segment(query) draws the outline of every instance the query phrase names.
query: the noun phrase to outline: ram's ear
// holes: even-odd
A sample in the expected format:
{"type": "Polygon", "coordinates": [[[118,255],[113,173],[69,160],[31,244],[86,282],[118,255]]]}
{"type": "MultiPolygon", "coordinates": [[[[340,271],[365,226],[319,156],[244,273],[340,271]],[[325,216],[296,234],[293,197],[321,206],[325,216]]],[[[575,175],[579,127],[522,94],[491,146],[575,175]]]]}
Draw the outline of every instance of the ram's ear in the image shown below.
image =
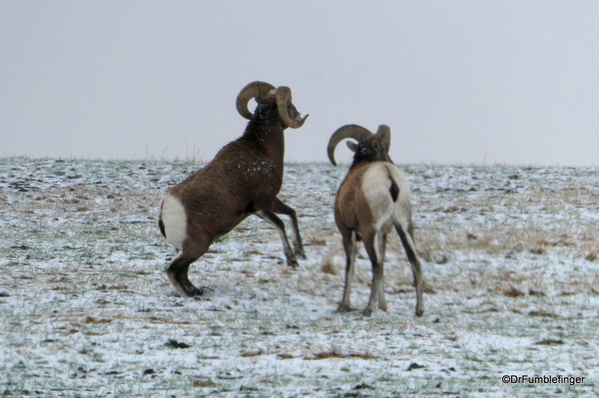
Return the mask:
{"type": "Polygon", "coordinates": [[[348,147],[352,152],[356,153],[358,146],[359,145],[351,141],[346,141],[346,143],[348,147]]]}

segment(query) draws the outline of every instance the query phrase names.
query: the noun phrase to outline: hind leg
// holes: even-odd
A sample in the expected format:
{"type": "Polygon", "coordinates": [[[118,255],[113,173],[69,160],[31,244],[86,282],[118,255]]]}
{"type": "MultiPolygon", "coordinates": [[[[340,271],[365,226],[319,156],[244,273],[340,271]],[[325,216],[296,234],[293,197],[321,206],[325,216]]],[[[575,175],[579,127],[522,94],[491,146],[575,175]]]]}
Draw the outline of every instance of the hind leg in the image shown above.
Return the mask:
{"type": "Polygon", "coordinates": [[[351,298],[351,284],[353,280],[355,267],[356,243],[356,232],[348,230],[343,235],[343,245],[346,255],[346,274],[344,291],[342,301],[338,308],[338,312],[347,312],[351,311],[350,296],[351,298]]]}
{"type": "MultiPolygon", "coordinates": [[[[386,239],[387,235],[382,233],[378,233],[379,237],[378,241],[379,245],[379,250],[381,257],[381,262],[385,262],[386,243],[386,239]]],[[[387,304],[385,296],[384,287],[384,279],[379,290],[379,302],[378,306],[381,311],[387,311],[387,304]]]]}
{"type": "Polygon", "coordinates": [[[167,269],[167,274],[171,282],[181,297],[185,298],[202,295],[203,291],[195,287],[189,280],[187,275],[190,264],[196,260],[196,259],[183,256],[181,252],[169,265],[167,269]]]}
{"type": "Polygon", "coordinates": [[[378,236],[383,232],[377,232],[363,237],[364,244],[372,265],[373,278],[370,297],[368,304],[363,313],[364,316],[371,316],[374,311],[375,311],[381,295],[381,291],[383,287],[384,279],[384,264],[381,249],[381,237],[378,236]]]}
{"type": "Polygon", "coordinates": [[[416,306],[415,315],[419,317],[423,315],[424,311],[423,294],[423,286],[421,266],[416,251],[413,234],[413,228],[411,222],[407,222],[405,226],[398,222],[395,227],[400,237],[412,269],[414,279],[414,283],[416,291],[416,306]]]}
{"type": "Polygon", "coordinates": [[[183,249],[179,251],[177,255],[167,268],[167,274],[171,282],[181,297],[185,298],[197,296],[201,296],[203,294],[203,290],[196,287],[191,283],[188,277],[188,272],[190,264],[200,258],[207,250],[210,244],[210,243],[202,245],[192,244],[183,245],[183,249]]]}

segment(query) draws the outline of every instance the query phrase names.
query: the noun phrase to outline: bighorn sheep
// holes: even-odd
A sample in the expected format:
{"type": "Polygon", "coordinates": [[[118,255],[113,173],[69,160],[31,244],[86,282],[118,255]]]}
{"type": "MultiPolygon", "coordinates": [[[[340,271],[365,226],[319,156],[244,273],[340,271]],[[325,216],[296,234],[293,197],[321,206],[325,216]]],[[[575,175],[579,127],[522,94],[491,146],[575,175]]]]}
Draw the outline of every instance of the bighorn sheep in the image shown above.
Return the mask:
{"type": "Polygon", "coordinates": [[[416,295],[416,316],[422,316],[424,311],[423,298],[423,283],[421,273],[421,265],[416,252],[411,219],[410,192],[410,185],[402,171],[393,163],[388,154],[390,143],[390,128],[381,124],[376,134],[358,125],[345,125],[333,133],[328,144],[328,157],[335,166],[334,151],[339,142],[347,138],[355,139],[358,144],[348,141],[348,147],[355,153],[352,165],[338,190],[334,206],[335,222],[342,236],[344,249],[347,257],[345,286],[342,300],[338,308],[340,312],[350,311],[351,284],[354,274],[354,267],[356,251],[356,242],[362,239],[372,265],[373,280],[369,302],[362,314],[369,316],[375,311],[377,302],[379,309],[386,311],[387,305],[384,293],[384,266],[386,238],[393,226],[397,231],[405,250],[413,272],[416,295]]]}
{"type": "Polygon", "coordinates": [[[295,211],[276,197],[282,186],[284,163],[284,130],[288,127],[296,129],[302,126],[308,115],[303,118],[293,105],[290,88],[282,86],[277,88],[265,82],[252,82],[242,89],[237,98],[236,104],[238,112],[249,121],[243,135],[221,149],[210,163],[167,191],[161,205],[159,227],[168,242],[176,248],[177,254],[167,268],[168,277],[182,298],[201,295],[204,291],[195,287],[188,279],[188,266],[203,255],[215,239],[229,232],[249,215],[255,214],[273,225],[279,232],[288,264],[294,267],[298,265],[296,257],[305,258],[295,211]],[[288,242],[283,221],[273,213],[289,215],[292,222],[292,238],[294,249],[292,250],[288,242]],[[253,98],[257,101],[257,106],[253,116],[246,105],[253,98]]]}

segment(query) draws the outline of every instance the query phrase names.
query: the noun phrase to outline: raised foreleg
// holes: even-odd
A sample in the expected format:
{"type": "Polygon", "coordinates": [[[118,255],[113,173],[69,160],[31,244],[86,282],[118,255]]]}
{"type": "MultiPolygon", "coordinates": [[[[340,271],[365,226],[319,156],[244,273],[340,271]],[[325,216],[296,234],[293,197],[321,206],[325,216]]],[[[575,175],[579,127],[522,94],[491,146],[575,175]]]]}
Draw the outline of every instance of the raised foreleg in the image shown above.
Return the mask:
{"type": "Polygon", "coordinates": [[[297,215],[295,210],[282,202],[280,199],[276,198],[274,206],[271,211],[278,214],[283,214],[289,216],[291,220],[292,224],[292,240],[295,253],[297,258],[304,259],[306,258],[303,247],[298,225],[297,215]]]}
{"type": "Polygon", "coordinates": [[[289,243],[285,230],[285,226],[282,220],[272,212],[266,210],[262,210],[255,213],[255,214],[275,227],[279,233],[281,240],[283,245],[284,253],[286,257],[288,265],[295,268],[298,264],[296,256],[289,243]]]}

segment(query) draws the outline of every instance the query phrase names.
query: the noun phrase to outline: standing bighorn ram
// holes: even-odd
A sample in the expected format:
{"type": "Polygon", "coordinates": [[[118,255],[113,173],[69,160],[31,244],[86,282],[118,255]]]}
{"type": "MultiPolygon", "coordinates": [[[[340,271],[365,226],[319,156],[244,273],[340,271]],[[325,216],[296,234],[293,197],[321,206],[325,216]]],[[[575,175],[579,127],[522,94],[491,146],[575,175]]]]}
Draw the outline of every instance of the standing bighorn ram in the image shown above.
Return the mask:
{"type": "Polygon", "coordinates": [[[292,103],[290,88],[282,86],[277,88],[265,82],[252,82],[242,89],[237,98],[236,104],[238,112],[249,121],[244,133],[241,137],[223,147],[210,163],[167,191],[161,205],[159,227],[166,240],[176,248],[177,255],[166,269],[169,279],[182,297],[201,295],[204,291],[195,287],[188,279],[188,266],[203,255],[215,239],[229,232],[249,215],[255,214],[275,226],[280,235],[288,264],[294,267],[298,265],[296,257],[305,258],[298,227],[296,212],[277,198],[282,185],[284,162],[284,130],[288,127],[296,129],[302,126],[308,115],[303,118],[292,103]],[[294,250],[289,245],[282,220],[273,213],[288,215],[292,221],[292,238],[294,250]],[[253,115],[247,105],[253,97],[258,105],[253,115]]]}
{"type": "Polygon", "coordinates": [[[339,187],[334,206],[335,221],[343,239],[343,244],[347,259],[346,264],[346,276],[343,297],[338,309],[341,313],[350,310],[351,283],[354,275],[356,248],[356,241],[363,240],[365,248],[372,264],[373,278],[369,303],[363,312],[364,316],[370,316],[377,308],[386,311],[387,305],[384,293],[384,266],[386,238],[393,226],[398,233],[412,268],[416,293],[416,316],[422,316],[424,311],[423,298],[423,283],[421,273],[421,266],[416,251],[411,220],[410,185],[402,171],[393,163],[388,154],[390,143],[390,128],[385,125],[380,125],[376,135],[359,125],[347,125],[340,128],[331,136],[328,146],[328,157],[335,166],[334,151],[339,142],[348,138],[355,139],[359,143],[348,142],[348,146],[355,154],[350,170],[339,187]]]}

